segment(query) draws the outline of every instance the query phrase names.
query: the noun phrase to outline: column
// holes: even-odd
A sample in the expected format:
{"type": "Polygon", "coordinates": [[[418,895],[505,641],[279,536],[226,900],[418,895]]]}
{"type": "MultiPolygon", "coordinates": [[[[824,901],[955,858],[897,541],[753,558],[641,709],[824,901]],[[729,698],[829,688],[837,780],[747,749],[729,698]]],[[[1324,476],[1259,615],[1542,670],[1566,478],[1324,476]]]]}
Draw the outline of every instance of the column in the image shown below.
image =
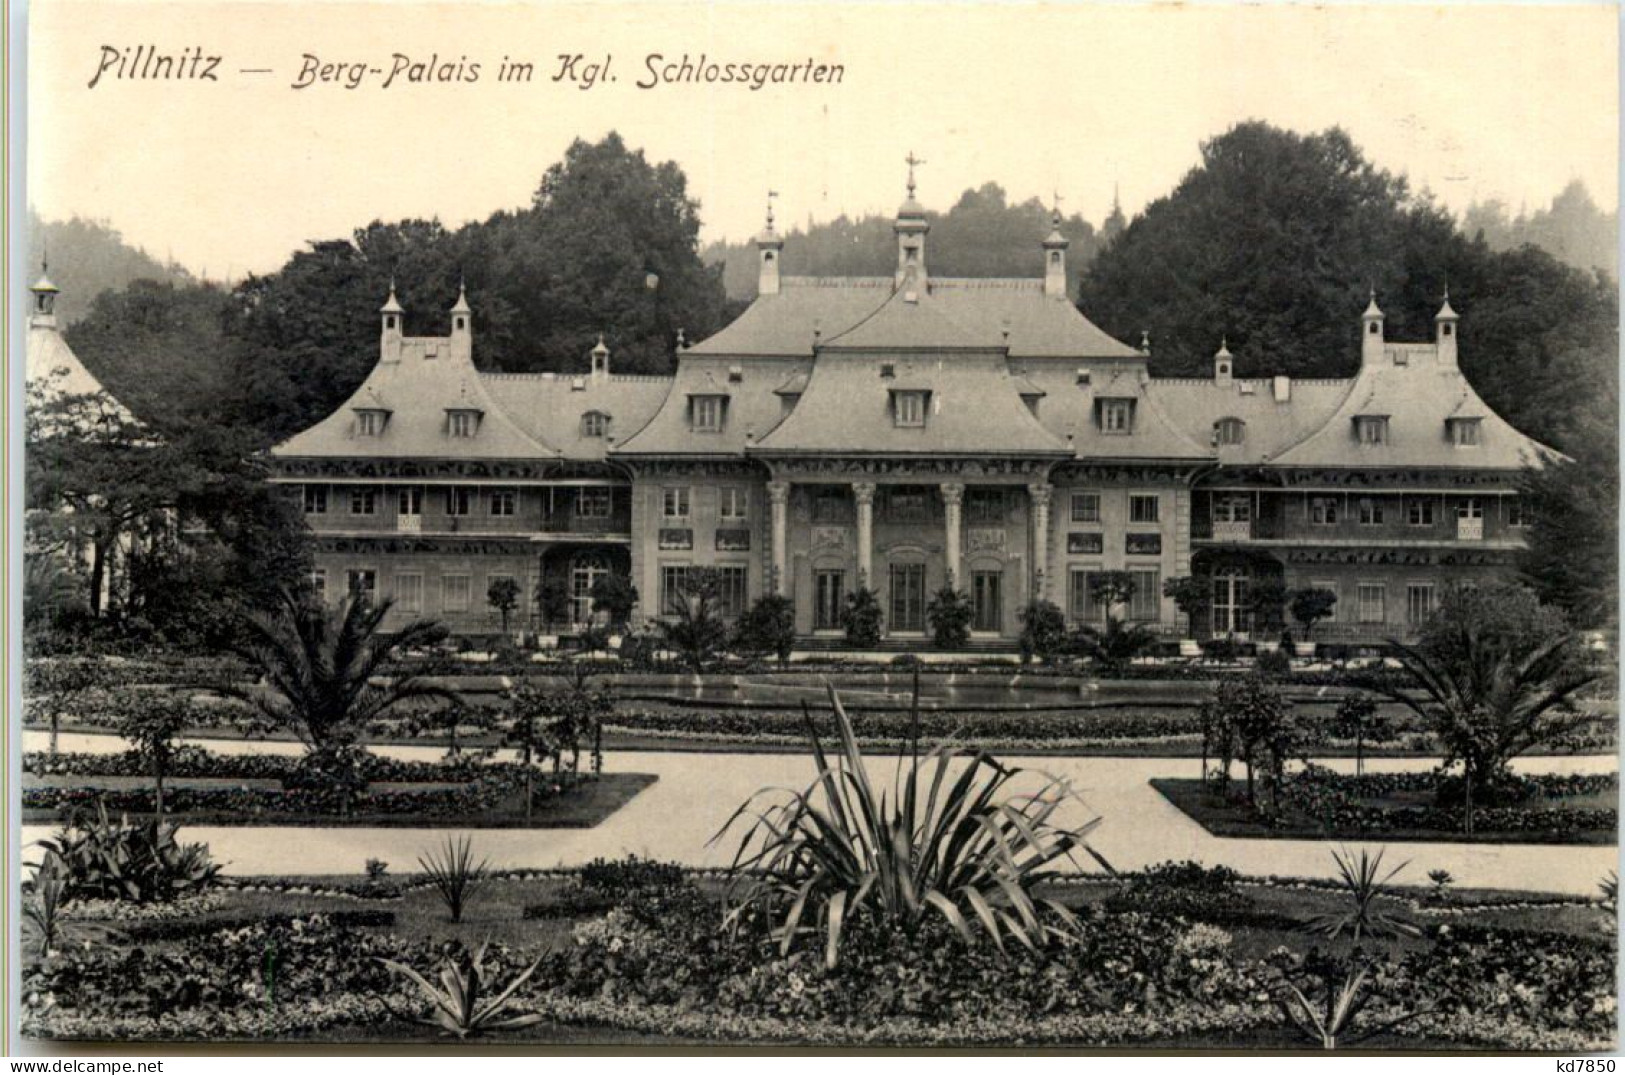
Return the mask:
{"type": "Polygon", "coordinates": [[[874,584],[872,566],[873,503],[876,491],[876,484],[872,482],[854,482],[852,488],[857,510],[857,553],[858,587],[872,588],[874,584]]]}
{"type": "Polygon", "coordinates": [[[791,483],[784,481],[769,481],[767,485],[771,516],[772,579],[771,584],[772,592],[780,596],[788,594],[788,567],[787,506],[791,483]]]}
{"type": "Polygon", "coordinates": [[[1049,560],[1050,510],[1053,489],[1048,483],[1036,483],[1028,486],[1032,510],[1033,548],[1033,597],[1037,600],[1046,600],[1049,592],[1049,560]]]}
{"type": "Polygon", "coordinates": [[[946,482],[941,484],[940,488],[945,507],[945,549],[946,585],[957,590],[962,589],[961,552],[962,509],[965,487],[963,483],[946,482]]]}

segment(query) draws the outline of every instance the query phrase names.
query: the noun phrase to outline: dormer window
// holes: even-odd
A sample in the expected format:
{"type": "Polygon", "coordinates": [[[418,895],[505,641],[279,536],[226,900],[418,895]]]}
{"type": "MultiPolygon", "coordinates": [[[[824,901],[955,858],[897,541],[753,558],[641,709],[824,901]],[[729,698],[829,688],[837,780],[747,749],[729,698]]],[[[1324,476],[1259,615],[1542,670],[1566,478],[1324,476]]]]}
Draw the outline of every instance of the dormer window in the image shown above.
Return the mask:
{"type": "Polygon", "coordinates": [[[1108,398],[1099,400],[1096,406],[1098,427],[1104,434],[1128,434],[1132,432],[1135,400],[1126,398],[1108,398]]]}
{"type": "Polygon", "coordinates": [[[894,423],[899,428],[919,428],[925,426],[929,392],[921,390],[899,390],[891,392],[894,423]]]}
{"type": "Polygon", "coordinates": [[[389,418],[391,412],[385,409],[377,408],[355,408],[357,436],[366,437],[377,437],[382,435],[389,418]]]}
{"type": "Polygon", "coordinates": [[[1363,445],[1377,445],[1389,443],[1389,421],[1387,415],[1361,415],[1354,419],[1355,434],[1357,442],[1363,445]]]}
{"type": "Polygon", "coordinates": [[[1458,447],[1476,447],[1481,443],[1482,421],[1479,417],[1454,417],[1446,420],[1447,434],[1452,444],[1458,447]]]}
{"type": "Polygon", "coordinates": [[[1215,423],[1214,435],[1215,443],[1222,446],[1231,446],[1240,445],[1245,442],[1246,429],[1244,420],[1233,417],[1225,417],[1215,423]]]}
{"type": "Polygon", "coordinates": [[[724,427],[726,418],[727,396],[711,394],[690,396],[690,407],[691,427],[698,432],[720,432],[724,427]]]}
{"type": "Polygon", "coordinates": [[[610,415],[600,411],[589,411],[582,416],[582,435],[591,438],[602,438],[607,436],[610,428],[610,415]]]}
{"type": "Polygon", "coordinates": [[[460,409],[447,409],[447,433],[454,438],[471,438],[476,435],[483,412],[475,409],[460,409]]]}

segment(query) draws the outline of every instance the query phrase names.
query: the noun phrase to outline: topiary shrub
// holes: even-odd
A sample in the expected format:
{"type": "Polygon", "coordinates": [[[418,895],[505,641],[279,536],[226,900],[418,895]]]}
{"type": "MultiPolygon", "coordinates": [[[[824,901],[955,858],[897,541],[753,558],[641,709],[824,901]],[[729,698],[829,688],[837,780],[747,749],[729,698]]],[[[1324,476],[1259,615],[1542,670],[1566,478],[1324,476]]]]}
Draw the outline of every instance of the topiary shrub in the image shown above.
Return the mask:
{"type": "Polygon", "coordinates": [[[1064,654],[1068,647],[1068,631],[1064,613],[1055,603],[1036,598],[1024,608],[1020,615],[1022,628],[1019,640],[1020,650],[1024,664],[1035,657],[1047,663],[1064,654]]]}
{"type": "Polygon", "coordinates": [[[940,649],[960,649],[969,641],[970,629],[974,611],[967,595],[945,585],[932,598],[927,607],[927,619],[932,631],[934,645],[940,649]]]}
{"type": "Polygon", "coordinates": [[[847,604],[842,616],[842,625],[848,646],[863,649],[873,648],[880,642],[883,620],[883,615],[876,592],[866,587],[861,587],[848,595],[847,604]]]}

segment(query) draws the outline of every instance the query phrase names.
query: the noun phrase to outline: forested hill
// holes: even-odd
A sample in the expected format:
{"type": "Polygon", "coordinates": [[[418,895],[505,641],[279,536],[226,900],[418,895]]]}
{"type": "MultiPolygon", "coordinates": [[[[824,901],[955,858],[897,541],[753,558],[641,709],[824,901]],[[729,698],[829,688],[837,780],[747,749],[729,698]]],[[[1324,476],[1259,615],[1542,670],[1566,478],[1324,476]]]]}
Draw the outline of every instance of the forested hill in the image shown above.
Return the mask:
{"type": "Polygon", "coordinates": [[[26,271],[29,285],[37,280],[41,264],[48,256],[50,277],[62,292],[56,308],[60,323],[70,325],[86,314],[96,297],[106,290],[120,290],[137,279],[183,282],[191,281],[190,273],[176,264],[161,262],[146,251],[127,244],[120,233],[105,223],[78,218],[47,222],[31,209],[28,218],[28,257],[26,271]]]}
{"type": "MultiPolygon", "coordinates": [[[[933,274],[951,277],[1038,277],[1043,273],[1041,242],[1051,229],[1051,210],[1035,199],[1012,204],[1000,184],[989,182],[977,189],[967,189],[948,213],[926,212],[932,228],[928,242],[928,264],[933,274]]],[[[781,231],[785,239],[784,272],[797,276],[884,276],[894,272],[897,257],[892,215],[875,214],[854,219],[843,215],[835,220],[781,231]]],[[[705,263],[724,266],[723,281],[730,300],[755,298],[757,285],[756,248],[752,240],[712,243],[700,253],[705,263]]],[[[1101,244],[1123,225],[1121,216],[1110,217],[1100,230],[1079,215],[1065,218],[1061,230],[1071,242],[1068,264],[1074,287],[1101,244]]]]}

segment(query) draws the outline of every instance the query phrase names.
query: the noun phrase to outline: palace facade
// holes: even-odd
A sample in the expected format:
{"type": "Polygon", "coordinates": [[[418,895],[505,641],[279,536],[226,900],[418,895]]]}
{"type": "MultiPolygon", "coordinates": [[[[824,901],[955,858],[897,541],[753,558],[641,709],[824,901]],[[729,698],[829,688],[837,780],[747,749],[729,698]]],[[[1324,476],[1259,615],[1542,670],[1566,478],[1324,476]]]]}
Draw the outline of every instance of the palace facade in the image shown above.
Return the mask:
{"type": "Polygon", "coordinates": [[[1254,628],[1250,589],[1265,579],[1335,591],[1339,603],[1316,637],[1358,640],[1404,635],[1429,614],[1447,584],[1507,571],[1522,543],[1518,474],[1548,453],[1484,406],[1457,364],[1457,316],[1445,298],[1431,342],[1390,342],[1375,295],[1359,321],[1361,368],[1348,380],[1240,379],[1221,345],[1208,378],[1152,378],[1148,343],[1132,347],[1101,332],[1071,302],[1061,221],[1034,249],[1034,279],[941,279],[928,270],[928,223],[911,184],[895,223],[897,269],[885,278],[811,278],[786,275],[772,215],[756,241],[759,297],[732,323],[707,340],[679,346],[674,376],[620,376],[602,339],[578,374],[493,374],[476,369],[469,303],[459,294],[444,337],[406,337],[393,290],[381,310],[380,358],[367,380],[338,412],[273,449],[275,479],[299,499],[318,542],[317,585],[332,593],[345,586],[395,598],[395,618],[432,616],[465,633],[493,633],[501,618],[485,599],[493,579],[513,578],[522,596],[514,625],[554,634],[590,618],[592,585],[606,573],[629,573],[641,596],[640,615],[660,616],[693,567],[722,568],[732,611],[770,590],[789,595],[808,645],[841,638],[840,611],[857,586],[876,590],[893,644],[927,638],[926,603],[945,584],[969,595],[975,611],[973,638],[988,648],[1014,646],[1021,608],[1034,596],[1056,601],[1074,621],[1101,621],[1090,578],[1104,571],[1131,571],[1136,593],[1118,614],[1174,634],[1246,634],[1254,628]],[[1168,578],[1198,576],[1212,589],[1211,611],[1189,625],[1162,591],[1168,578]],[[533,596],[544,582],[568,598],[563,623],[545,623],[533,596]]]}

